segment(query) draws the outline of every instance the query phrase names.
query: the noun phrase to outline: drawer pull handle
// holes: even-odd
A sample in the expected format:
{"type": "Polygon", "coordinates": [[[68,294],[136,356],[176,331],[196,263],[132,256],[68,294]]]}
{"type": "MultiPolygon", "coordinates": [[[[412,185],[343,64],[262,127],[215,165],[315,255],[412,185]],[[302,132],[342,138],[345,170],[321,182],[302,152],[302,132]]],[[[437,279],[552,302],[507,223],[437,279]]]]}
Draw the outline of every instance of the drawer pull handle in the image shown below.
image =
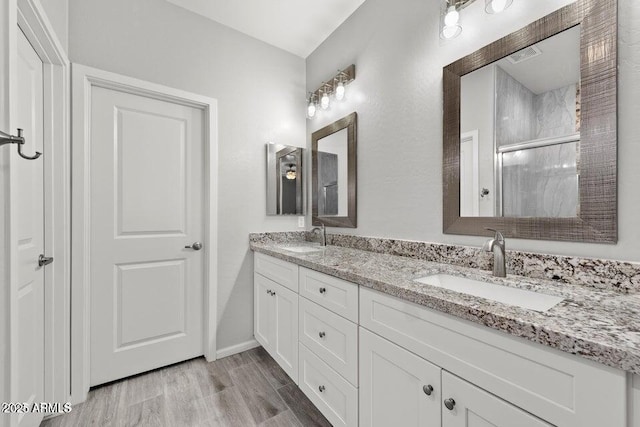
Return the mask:
{"type": "Polygon", "coordinates": [[[320,392],[324,392],[325,391],[325,387],[326,386],[323,385],[319,386],[319,390],[320,392]]]}
{"type": "Polygon", "coordinates": [[[319,289],[320,294],[325,294],[326,292],[326,288],[323,287],[319,289]]]}
{"type": "Polygon", "coordinates": [[[454,399],[450,398],[444,400],[444,404],[447,409],[449,410],[453,410],[455,406],[456,403],[454,399]]]}
{"type": "Polygon", "coordinates": [[[434,390],[432,386],[430,385],[424,385],[423,388],[424,393],[428,396],[430,396],[434,390]]]}
{"type": "Polygon", "coordinates": [[[319,336],[320,338],[324,338],[326,335],[326,333],[324,332],[319,332],[319,336]]]}

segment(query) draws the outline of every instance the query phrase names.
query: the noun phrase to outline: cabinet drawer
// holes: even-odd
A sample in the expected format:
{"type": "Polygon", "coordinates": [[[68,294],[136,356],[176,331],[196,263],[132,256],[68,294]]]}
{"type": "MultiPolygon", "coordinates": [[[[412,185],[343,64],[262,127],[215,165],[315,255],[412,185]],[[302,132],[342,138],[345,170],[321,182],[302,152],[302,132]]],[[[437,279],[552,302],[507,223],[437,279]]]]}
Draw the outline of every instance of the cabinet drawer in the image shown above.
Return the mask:
{"type": "Polygon", "coordinates": [[[358,390],[348,382],[302,344],[300,344],[299,352],[300,356],[300,371],[299,386],[311,401],[334,426],[349,426],[354,427],[358,426],[358,390]]]}
{"type": "Polygon", "coordinates": [[[360,293],[360,325],[382,336],[435,364],[553,424],[561,426],[612,426],[621,427],[625,426],[626,374],[621,371],[516,337],[371,290],[363,288],[360,293]],[[600,392],[592,390],[595,383],[600,392]]]}
{"type": "Polygon", "coordinates": [[[300,322],[299,326],[300,336],[300,342],[305,345],[319,357],[352,384],[358,386],[358,332],[357,325],[304,298],[299,298],[299,312],[300,322]]]}
{"type": "Polygon", "coordinates": [[[297,293],[298,291],[298,265],[291,263],[266,255],[259,253],[254,253],[254,271],[271,280],[288,288],[297,293]]]}
{"type": "Polygon", "coordinates": [[[300,266],[300,294],[310,300],[342,316],[355,323],[358,323],[358,285],[318,272],[300,266]]]}

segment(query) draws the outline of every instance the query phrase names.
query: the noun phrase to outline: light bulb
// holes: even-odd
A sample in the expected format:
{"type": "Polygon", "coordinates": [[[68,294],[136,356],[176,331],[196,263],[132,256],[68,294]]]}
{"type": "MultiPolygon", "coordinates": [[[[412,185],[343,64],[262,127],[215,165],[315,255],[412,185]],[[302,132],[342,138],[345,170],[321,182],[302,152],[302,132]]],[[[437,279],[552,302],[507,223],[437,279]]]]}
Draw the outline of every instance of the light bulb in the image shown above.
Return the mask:
{"type": "Polygon", "coordinates": [[[490,14],[494,14],[499,13],[505,10],[511,5],[513,0],[486,0],[486,4],[485,11],[490,14]]]}
{"type": "Polygon", "coordinates": [[[321,99],[321,108],[324,110],[328,109],[330,104],[330,101],[329,96],[327,92],[324,92],[321,99]]]}
{"type": "Polygon", "coordinates": [[[311,100],[308,105],[307,110],[307,114],[309,118],[313,118],[315,116],[317,108],[316,110],[316,107],[315,102],[312,100],[311,100]]]}
{"type": "Polygon", "coordinates": [[[337,85],[335,91],[335,96],[338,101],[340,101],[344,99],[345,93],[345,86],[343,81],[340,81],[337,85]]]}
{"type": "Polygon", "coordinates": [[[442,37],[445,39],[451,39],[456,37],[461,34],[462,30],[462,28],[458,23],[457,25],[451,26],[445,26],[442,31],[442,37]]]}
{"type": "Polygon", "coordinates": [[[459,21],[459,13],[456,9],[455,6],[450,6],[452,7],[449,7],[446,14],[444,18],[444,21],[445,27],[452,27],[456,25],[459,21]]]}

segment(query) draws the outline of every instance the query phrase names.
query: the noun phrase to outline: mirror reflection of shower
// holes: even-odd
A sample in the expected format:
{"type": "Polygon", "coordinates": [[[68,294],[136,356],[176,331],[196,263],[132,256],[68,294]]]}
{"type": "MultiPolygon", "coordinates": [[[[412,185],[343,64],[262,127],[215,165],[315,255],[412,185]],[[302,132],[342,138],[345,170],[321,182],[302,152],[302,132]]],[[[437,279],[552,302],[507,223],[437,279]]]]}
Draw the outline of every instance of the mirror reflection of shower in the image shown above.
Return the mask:
{"type": "Polygon", "coordinates": [[[540,217],[569,218],[578,216],[580,203],[578,187],[580,158],[580,26],[576,26],[461,77],[460,216],[501,217],[540,217]]]}
{"type": "Polygon", "coordinates": [[[302,166],[303,149],[301,148],[275,144],[267,144],[267,215],[304,215],[303,179],[302,166]]]}

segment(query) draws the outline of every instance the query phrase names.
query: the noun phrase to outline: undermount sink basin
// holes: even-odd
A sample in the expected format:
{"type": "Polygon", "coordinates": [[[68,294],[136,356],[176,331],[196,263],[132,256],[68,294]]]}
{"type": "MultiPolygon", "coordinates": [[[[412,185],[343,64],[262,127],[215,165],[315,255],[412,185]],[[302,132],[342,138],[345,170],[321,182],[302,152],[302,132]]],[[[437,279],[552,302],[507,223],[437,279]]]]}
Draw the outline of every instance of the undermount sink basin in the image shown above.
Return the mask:
{"type": "Polygon", "coordinates": [[[436,274],[417,279],[415,281],[433,286],[439,287],[466,294],[502,303],[542,312],[547,311],[559,303],[563,301],[563,298],[527,290],[509,287],[466,278],[443,274],[436,274]]]}
{"type": "Polygon", "coordinates": [[[300,246],[283,246],[280,248],[291,252],[300,253],[308,253],[322,251],[323,249],[322,247],[300,246]]]}

